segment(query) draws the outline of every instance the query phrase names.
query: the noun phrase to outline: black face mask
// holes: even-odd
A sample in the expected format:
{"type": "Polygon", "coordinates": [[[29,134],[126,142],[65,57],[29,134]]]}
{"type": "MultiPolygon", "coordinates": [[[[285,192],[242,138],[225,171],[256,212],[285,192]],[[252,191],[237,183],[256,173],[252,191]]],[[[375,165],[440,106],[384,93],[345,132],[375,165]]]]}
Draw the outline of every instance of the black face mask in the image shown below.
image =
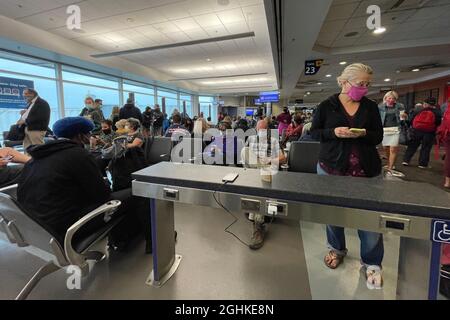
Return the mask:
{"type": "Polygon", "coordinates": [[[112,130],[110,129],[106,129],[108,130],[102,130],[102,132],[106,135],[107,135],[111,134],[112,130]]]}

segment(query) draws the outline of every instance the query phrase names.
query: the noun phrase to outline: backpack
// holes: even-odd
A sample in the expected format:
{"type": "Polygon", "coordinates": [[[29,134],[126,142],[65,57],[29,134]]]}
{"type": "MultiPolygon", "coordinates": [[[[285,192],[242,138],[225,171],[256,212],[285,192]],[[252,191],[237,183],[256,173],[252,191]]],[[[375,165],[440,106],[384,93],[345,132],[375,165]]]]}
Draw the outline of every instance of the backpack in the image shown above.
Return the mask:
{"type": "Polygon", "coordinates": [[[423,131],[426,132],[434,132],[436,128],[436,116],[434,112],[430,109],[426,109],[422,111],[414,118],[414,119],[412,127],[417,130],[423,131]]]}

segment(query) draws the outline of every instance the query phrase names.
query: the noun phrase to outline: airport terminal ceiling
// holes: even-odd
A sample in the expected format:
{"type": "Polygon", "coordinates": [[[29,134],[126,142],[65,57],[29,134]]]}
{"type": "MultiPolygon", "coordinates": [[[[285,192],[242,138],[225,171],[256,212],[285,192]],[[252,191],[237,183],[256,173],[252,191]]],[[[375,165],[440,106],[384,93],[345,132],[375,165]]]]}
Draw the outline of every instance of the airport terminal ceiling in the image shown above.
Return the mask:
{"type": "Polygon", "coordinates": [[[308,55],[308,59],[320,59],[324,60],[319,72],[315,75],[306,75],[302,72],[293,92],[293,98],[302,99],[306,102],[319,102],[338,90],[336,79],[348,63],[357,62],[363,62],[373,67],[375,73],[371,94],[405,85],[417,83],[450,75],[450,0],[404,0],[362,1],[337,0],[333,1],[315,42],[308,55]],[[378,5],[381,10],[381,28],[378,34],[368,28],[366,24],[370,15],[366,11],[369,5],[378,5]]]}
{"type": "MultiPolygon", "coordinates": [[[[263,0],[228,0],[224,1],[210,0],[133,0],[127,1],[97,0],[75,1],[71,0],[43,1],[3,0],[1,14],[18,21],[60,36],[91,48],[91,55],[143,48],[152,48],[143,52],[115,55],[122,58],[157,70],[166,75],[169,83],[176,85],[186,80],[203,93],[254,92],[275,90],[277,86],[263,0]],[[71,4],[79,5],[81,16],[81,29],[69,30],[66,25],[67,16],[66,9],[71,4]],[[169,46],[164,49],[152,50],[162,45],[169,46]],[[228,40],[213,41],[227,36],[228,40]],[[194,45],[182,45],[193,41],[194,45]]],[[[99,63],[108,58],[97,58],[99,63]]]]}

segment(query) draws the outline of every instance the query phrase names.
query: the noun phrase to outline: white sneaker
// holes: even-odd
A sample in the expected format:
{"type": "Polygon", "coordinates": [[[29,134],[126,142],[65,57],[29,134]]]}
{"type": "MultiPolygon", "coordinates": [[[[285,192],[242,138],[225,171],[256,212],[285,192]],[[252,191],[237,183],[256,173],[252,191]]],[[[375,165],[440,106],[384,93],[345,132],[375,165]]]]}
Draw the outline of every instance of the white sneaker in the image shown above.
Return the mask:
{"type": "Polygon", "coordinates": [[[409,163],[407,162],[402,162],[402,165],[405,166],[409,166],[409,163]]]}

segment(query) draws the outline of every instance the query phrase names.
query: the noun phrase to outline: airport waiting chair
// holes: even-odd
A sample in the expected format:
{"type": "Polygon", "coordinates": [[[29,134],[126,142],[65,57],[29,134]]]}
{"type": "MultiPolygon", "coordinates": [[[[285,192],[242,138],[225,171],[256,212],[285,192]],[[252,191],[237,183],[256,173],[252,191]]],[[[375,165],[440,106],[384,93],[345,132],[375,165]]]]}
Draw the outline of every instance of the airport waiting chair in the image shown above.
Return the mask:
{"type": "Polygon", "coordinates": [[[23,142],[24,141],[16,141],[8,140],[7,138],[9,134],[9,131],[3,131],[3,146],[6,147],[10,147],[12,148],[22,146],[23,142]]]}
{"type": "Polygon", "coordinates": [[[319,157],[320,147],[320,142],[312,141],[298,141],[291,143],[291,145],[288,157],[288,171],[294,172],[309,173],[317,174],[317,165],[319,157]]]}
{"type": "Polygon", "coordinates": [[[9,241],[19,247],[31,247],[39,249],[51,255],[52,259],[37,271],[17,296],[16,301],[25,299],[42,278],[67,266],[76,266],[80,268],[82,277],[89,273],[89,266],[88,261],[100,261],[108,257],[108,236],[111,230],[120,222],[123,217],[112,219],[114,213],[120,205],[121,201],[113,200],[88,213],[68,229],[63,242],[61,242],[51,229],[34,220],[22,210],[16,200],[17,185],[0,189],[0,232],[4,233],[9,241]],[[90,231],[88,235],[81,231],[92,219],[103,215],[105,224],[97,230],[90,231]]]}
{"type": "Polygon", "coordinates": [[[172,144],[171,138],[161,137],[155,137],[151,138],[147,138],[145,142],[144,148],[145,154],[145,158],[148,165],[153,165],[164,161],[169,162],[171,158],[172,144]]]}

